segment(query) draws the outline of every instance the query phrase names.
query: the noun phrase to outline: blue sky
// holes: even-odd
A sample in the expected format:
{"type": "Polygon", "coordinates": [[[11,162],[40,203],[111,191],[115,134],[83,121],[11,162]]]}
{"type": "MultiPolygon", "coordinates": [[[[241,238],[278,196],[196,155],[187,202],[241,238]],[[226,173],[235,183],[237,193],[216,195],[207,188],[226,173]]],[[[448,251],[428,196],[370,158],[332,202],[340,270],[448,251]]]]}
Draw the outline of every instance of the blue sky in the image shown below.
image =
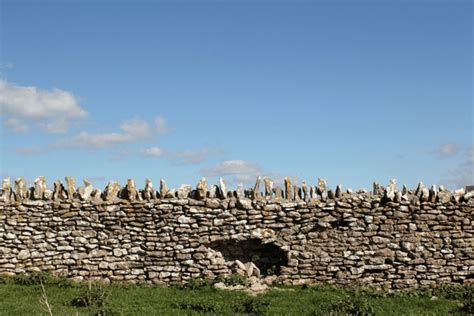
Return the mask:
{"type": "Polygon", "coordinates": [[[163,177],[172,187],[185,183],[195,184],[202,175],[215,184],[221,175],[232,185],[240,182],[250,186],[257,175],[269,176],[278,181],[284,176],[314,184],[318,177],[327,178],[330,187],[342,183],[345,188],[371,188],[372,180],[386,184],[393,178],[412,187],[419,181],[429,184],[441,184],[453,188],[474,183],[473,117],[472,2],[456,0],[411,1],[124,1],[19,1],[3,0],[1,4],[1,72],[0,97],[2,133],[0,166],[2,177],[24,177],[30,181],[44,174],[50,183],[67,175],[80,179],[87,178],[101,188],[109,180],[117,180],[124,184],[127,178],[134,178],[141,187],[146,177],[157,183],[163,177]]]}

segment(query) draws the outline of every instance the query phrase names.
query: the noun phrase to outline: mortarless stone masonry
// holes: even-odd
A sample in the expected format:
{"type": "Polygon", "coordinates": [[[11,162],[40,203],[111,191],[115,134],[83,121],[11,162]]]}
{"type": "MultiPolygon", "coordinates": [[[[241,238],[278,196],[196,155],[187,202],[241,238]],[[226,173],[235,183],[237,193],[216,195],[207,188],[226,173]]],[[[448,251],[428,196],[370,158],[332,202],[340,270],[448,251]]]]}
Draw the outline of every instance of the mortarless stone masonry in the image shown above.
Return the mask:
{"type": "Polygon", "coordinates": [[[118,183],[111,181],[103,193],[86,180],[85,187],[75,189],[73,179],[67,178],[65,187],[57,181],[54,193],[47,189],[45,178],[40,176],[28,192],[22,179],[16,179],[16,191],[12,190],[10,180],[3,180],[0,207],[0,273],[12,275],[25,272],[44,271],[78,280],[89,279],[143,281],[161,283],[185,282],[192,278],[214,277],[235,272],[259,276],[283,284],[326,283],[342,285],[367,285],[386,288],[433,287],[443,283],[474,284],[474,192],[462,189],[452,192],[434,187],[429,189],[420,184],[416,190],[397,191],[394,180],[386,189],[374,183],[374,192],[343,193],[339,185],[334,193],[326,189],[326,182],[321,178],[317,187],[299,188],[286,179],[285,189],[274,188],[270,179],[264,179],[265,193],[259,192],[260,178],[254,189],[227,192],[223,181],[208,191],[207,179],[202,178],[195,191],[186,185],[177,190],[170,190],[162,180],[160,192],[156,192],[151,181],[147,179],[145,190],[138,190],[130,179],[123,190],[118,183]]]}

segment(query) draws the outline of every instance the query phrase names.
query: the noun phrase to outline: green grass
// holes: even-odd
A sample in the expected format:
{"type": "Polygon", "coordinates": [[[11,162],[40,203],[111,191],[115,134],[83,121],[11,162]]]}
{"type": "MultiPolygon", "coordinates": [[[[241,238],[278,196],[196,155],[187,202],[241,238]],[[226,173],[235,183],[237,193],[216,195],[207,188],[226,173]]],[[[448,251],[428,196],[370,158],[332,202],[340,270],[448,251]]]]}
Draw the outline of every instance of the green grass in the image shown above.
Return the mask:
{"type": "MultiPolygon", "coordinates": [[[[284,286],[272,288],[264,294],[253,297],[241,292],[219,290],[212,287],[212,282],[193,281],[189,287],[179,286],[164,287],[142,284],[138,285],[119,283],[107,285],[96,283],[75,283],[62,279],[56,279],[42,273],[29,276],[23,275],[11,278],[7,277],[0,278],[0,315],[48,315],[47,309],[40,303],[42,292],[40,281],[44,286],[54,315],[450,315],[472,315],[473,311],[473,287],[445,287],[434,290],[423,290],[389,293],[368,289],[344,289],[327,286],[309,287],[292,287],[284,286]]],[[[231,279],[227,282],[235,283],[237,279],[231,279]]]]}

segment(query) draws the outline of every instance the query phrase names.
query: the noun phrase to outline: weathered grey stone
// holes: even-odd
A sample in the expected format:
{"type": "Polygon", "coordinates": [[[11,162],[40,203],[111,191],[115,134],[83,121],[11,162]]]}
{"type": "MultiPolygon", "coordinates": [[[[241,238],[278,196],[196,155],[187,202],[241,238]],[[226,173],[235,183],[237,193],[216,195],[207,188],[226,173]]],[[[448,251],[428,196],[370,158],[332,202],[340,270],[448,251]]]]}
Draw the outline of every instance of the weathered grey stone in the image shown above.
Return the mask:
{"type": "Polygon", "coordinates": [[[384,189],[379,183],[375,182],[373,182],[373,195],[378,196],[382,196],[384,193],[384,189]]]}
{"type": "Polygon", "coordinates": [[[245,198],[244,190],[242,184],[243,183],[239,183],[236,190],[236,196],[238,199],[245,198]]]}
{"type": "Polygon", "coordinates": [[[331,200],[335,199],[335,195],[333,191],[331,190],[327,190],[327,195],[328,199],[332,199],[331,200]]]}
{"type": "Polygon", "coordinates": [[[237,205],[239,208],[247,210],[252,209],[252,201],[250,199],[244,198],[239,198],[237,201],[237,205]]]}
{"type": "Polygon", "coordinates": [[[153,184],[151,180],[152,179],[146,179],[145,182],[145,187],[143,191],[143,198],[146,200],[156,199],[157,197],[155,189],[153,188],[153,184]]]}
{"type": "Polygon", "coordinates": [[[118,199],[120,191],[121,191],[121,187],[119,183],[115,181],[109,181],[109,182],[106,187],[103,194],[103,197],[105,201],[113,201],[118,199]]]}
{"type": "Polygon", "coordinates": [[[474,196],[474,191],[470,191],[466,193],[465,193],[463,197],[464,200],[467,201],[473,198],[474,196]]]}
{"type": "Polygon", "coordinates": [[[75,186],[75,182],[73,178],[69,176],[66,176],[65,178],[66,186],[66,190],[67,198],[69,199],[73,199],[75,196],[76,190],[75,186]]]}
{"type": "Polygon", "coordinates": [[[28,198],[29,197],[29,193],[25,180],[21,177],[20,177],[15,180],[15,196],[17,201],[21,201],[28,198]]]}
{"type": "Polygon", "coordinates": [[[438,193],[438,201],[443,204],[450,202],[453,197],[452,193],[448,191],[444,190],[438,193]]]}
{"type": "Polygon", "coordinates": [[[461,199],[465,194],[465,188],[463,188],[455,190],[453,196],[454,194],[454,198],[455,202],[459,202],[461,199]]]}
{"type": "Polygon", "coordinates": [[[266,177],[264,178],[265,192],[265,196],[270,197],[274,196],[273,195],[273,182],[270,178],[266,177]]]}
{"type": "Polygon", "coordinates": [[[389,182],[391,183],[385,188],[384,194],[384,198],[389,201],[394,201],[396,193],[396,181],[397,180],[393,179],[389,182]]]}
{"type": "Polygon", "coordinates": [[[83,180],[84,186],[77,189],[77,194],[81,200],[85,201],[89,200],[94,190],[92,183],[89,180],[85,179],[83,180]]]}
{"type": "Polygon", "coordinates": [[[126,194],[126,198],[131,201],[134,201],[139,199],[138,192],[136,188],[135,181],[132,179],[128,179],[127,182],[125,189],[126,194]]]}
{"type": "Polygon", "coordinates": [[[293,200],[294,199],[293,192],[293,188],[291,180],[289,177],[285,177],[284,179],[285,191],[285,198],[289,200],[293,200]]]}
{"type": "Polygon", "coordinates": [[[403,196],[404,196],[408,194],[408,190],[406,186],[407,185],[403,185],[402,192],[401,191],[402,195],[403,196]]]}
{"type": "Polygon", "coordinates": [[[313,199],[317,199],[318,197],[317,191],[315,186],[311,186],[310,189],[310,198],[313,199]]]}
{"type": "Polygon", "coordinates": [[[44,190],[43,199],[48,200],[52,200],[53,196],[53,191],[49,190],[50,189],[46,189],[44,190]]]}
{"type": "Polygon", "coordinates": [[[220,178],[219,181],[219,186],[221,194],[220,198],[221,197],[223,199],[227,198],[227,191],[228,193],[227,188],[225,182],[223,178],[220,178]]]}
{"type": "Polygon", "coordinates": [[[259,176],[257,176],[256,182],[254,187],[252,191],[252,198],[255,199],[260,197],[261,196],[260,191],[260,187],[261,177],[259,176]]]}
{"type": "Polygon", "coordinates": [[[22,250],[18,253],[17,258],[20,260],[25,260],[29,258],[30,258],[30,251],[26,249],[22,250]]]}
{"type": "Polygon", "coordinates": [[[198,200],[202,200],[206,198],[207,196],[208,183],[206,178],[204,177],[202,177],[198,183],[196,187],[196,191],[197,195],[196,197],[198,200]]]}
{"type": "Polygon", "coordinates": [[[421,199],[422,192],[425,187],[423,183],[424,182],[419,182],[419,183],[415,191],[415,195],[419,198],[421,199]]]}
{"type": "Polygon", "coordinates": [[[177,194],[178,198],[183,199],[188,198],[189,195],[192,189],[191,185],[187,184],[182,184],[184,185],[181,185],[177,192],[177,194]]]}
{"type": "Polygon", "coordinates": [[[424,186],[421,190],[420,199],[422,202],[426,202],[429,201],[429,195],[430,197],[429,189],[425,187],[424,186]]]}
{"type": "Polygon", "coordinates": [[[436,185],[432,185],[432,186],[429,191],[429,201],[433,203],[435,203],[437,200],[438,191],[436,187],[436,185]]]}
{"type": "Polygon", "coordinates": [[[301,186],[303,199],[305,201],[309,201],[310,198],[307,185],[305,181],[302,181],[302,188],[301,186]]]}
{"type": "Polygon", "coordinates": [[[280,187],[276,187],[275,189],[274,187],[275,198],[278,199],[283,199],[284,197],[284,193],[282,189],[280,187]]]}
{"type": "Polygon", "coordinates": [[[302,193],[300,188],[296,185],[294,185],[293,188],[293,192],[294,200],[299,201],[302,199],[302,193]]]}
{"type": "Polygon", "coordinates": [[[258,267],[252,262],[248,262],[246,263],[245,264],[246,271],[247,273],[247,277],[251,277],[253,276],[260,277],[260,271],[258,267]]]}
{"type": "Polygon", "coordinates": [[[60,180],[56,180],[54,184],[53,196],[53,200],[63,200],[67,199],[67,192],[66,192],[64,187],[60,180]]]}
{"type": "Polygon", "coordinates": [[[318,178],[318,183],[317,192],[321,195],[325,192],[327,191],[327,184],[326,179],[320,178],[318,178]]]}
{"type": "Polygon", "coordinates": [[[160,179],[160,197],[162,198],[166,198],[169,194],[170,191],[164,179],[160,179]]]}
{"type": "Polygon", "coordinates": [[[44,194],[46,189],[46,180],[44,176],[39,176],[41,177],[36,178],[34,182],[34,185],[33,198],[37,200],[40,200],[44,198],[44,194]]]}
{"type": "Polygon", "coordinates": [[[1,200],[5,202],[9,202],[11,199],[12,194],[12,190],[11,185],[10,178],[4,178],[2,182],[2,191],[1,200]]]}

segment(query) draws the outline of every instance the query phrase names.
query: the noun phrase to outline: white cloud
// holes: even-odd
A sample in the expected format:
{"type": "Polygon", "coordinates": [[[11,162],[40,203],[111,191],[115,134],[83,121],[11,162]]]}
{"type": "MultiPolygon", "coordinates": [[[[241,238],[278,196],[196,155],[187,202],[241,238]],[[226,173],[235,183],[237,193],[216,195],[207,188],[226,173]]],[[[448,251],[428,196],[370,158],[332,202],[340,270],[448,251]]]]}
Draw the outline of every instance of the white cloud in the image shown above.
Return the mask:
{"type": "Polygon", "coordinates": [[[198,164],[202,162],[208,158],[212,156],[218,156],[222,154],[223,150],[219,148],[208,148],[206,147],[201,149],[195,150],[186,150],[177,152],[173,154],[169,155],[170,161],[171,160],[177,164],[182,165],[189,165],[198,164]]]}
{"type": "Polygon", "coordinates": [[[59,143],[59,147],[66,147],[70,146],[75,147],[80,147],[92,149],[101,149],[124,143],[129,142],[134,139],[130,135],[121,133],[95,133],[82,132],[70,140],[59,143]]]}
{"type": "Polygon", "coordinates": [[[242,160],[228,160],[220,163],[212,167],[208,168],[202,170],[202,173],[208,176],[216,176],[237,175],[253,174],[256,176],[261,173],[261,168],[256,163],[242,160]]]}
{"type": "MultiPolygon", "coordinates": [[[[21,86],[10,83],[4,79],[0,79],[0,107],[1,113],[11,119],[16,120],[18,124],[14,125],[12,130],[15,131],[15,127],[19,124],[26,124],[28,121],[36,123],[47,131],[54,133],[67,131],[69,122],[87,117],[87,112],[81,108],[75,96],[70,92],[58,89],[54,89],[50,91],[31,86],[21,86]]],[[[7,127],[12,127],[7,121],[7,127]]]]}
{"type": "Polygon", "coordinates": [[[154,120],[155,124],[155,128],[157,133],[160,134],[164,134],[168,132],[166,121],[163,117],[159,116],[156,116],[154,120]]]}
{"type": "Polygon", "coordinates": [[[152,136],[152,131],[148,123],[145,121],[137,119],[133,119],[133,120],[123,122],[120,126],[121,130],[125,132],[125,134],[129,135],[133,138],[137,139],[142,138],[148,138],[152,136]]]}
{"type": "Polygon", "coordinates": [[[6,127],[15,133],[26,133],[28,130],[29,129],[27,124],[23,121],[15,118],[9,118],[5,123],[6,127]]]}
{"type": "Polygon", "coordinates": [[[441,181],[441,183],[453,189],[461,188],[467,185],[474,185],[474,147],[469,145],[464,151],[464,157],[463,161],[453,168],[448,170],[441,181]]]}
{"type": "Polygon", "coordinates": [[[443,143],[445,144],[441,144],[434,152],[438,157],[443,158],[451,157],[456,155],[459,153],[460,149],[458,145],[454,143],[443,143]]]}
{"type": "MultiPolygon", "coordinates": [[[[243,160],[226,160],[212,167],[201,169],[201,175],[208,177],[229,177],[229,184],[237,184],[241,183],[247,186],[253,187],[258,176],[271,178],[275,186],[282,186],[283,182],[284,176],[280,174],[264,170],[257,163],[243,160]]],[[[299,185],[301,181],[300,177],[294,175],[289,177],[294,185],[299,185]]]]}
{"type": "Polygon", "coordinates": [[[143,150],[142,153],[144,156],[151,157],[160,157],[163,155],[163,151],[161,148],[157,147],[151,147],[143,150]]]}
{"type": "Polygon", "coordinates": [[[212,167],[203,169],[202,168],[201,172],[204,176],[211,177],[223,177],[230,176],[230,183],[234,184],[243,183],[244,185],[248,185],[253,183],[258,175],[262,175],[263,172],[259,165],[253,162],[241,160],[226,160],[212,167]]]}
{"type": "MultiPolygon", "coordinates": [[[[61,141],[56,144],[56,147],[79,147],[91,149],[99,149],[110,148],[122,144],[135,142],[139,142],[150,139],[155,134],[157,134],[146,121],[137,119],[121,122],[119,132],[97,133],[82,132],[71,139],[61,141]]],[[[122,158],[127,155],[129,155],[133,151],[128,150],[124,156],[123,151],[114,157],[122,158]]]]}

